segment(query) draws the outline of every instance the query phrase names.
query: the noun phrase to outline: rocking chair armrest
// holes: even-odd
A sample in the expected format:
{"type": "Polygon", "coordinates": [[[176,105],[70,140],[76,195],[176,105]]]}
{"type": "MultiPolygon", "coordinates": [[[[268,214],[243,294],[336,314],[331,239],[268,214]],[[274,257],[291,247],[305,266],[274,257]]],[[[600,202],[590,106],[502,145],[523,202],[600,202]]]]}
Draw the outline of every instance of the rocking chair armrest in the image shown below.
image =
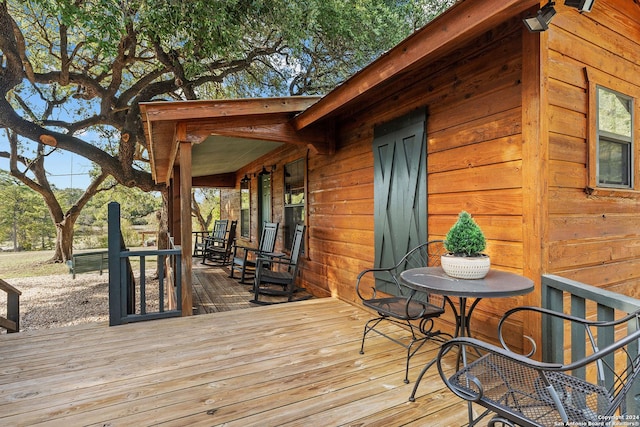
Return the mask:
{"type": "Polygon", "coordinates": [[[287,259],[286,254],[281,252],[261,252],[256,250],[256,252],[259,252],[258,255],[259,258],[276,259],[287,259]]]}
{"type": "Polygon", "coordinates": [[[238,250],[242,250],[244,253],[244,259],[246,260],[248,257],[249,252],[254,252],[255,248],[250,247],[242,245],[238,245],[234,242],[232,250],[234,258],[237,257],[238,250]]]}
{"type": "Polygon", "coordinates": [[[261,254],[256,260],[257,263],[267,263],[286,264],[290,264],[291,262],[291,258],[285,256],[285,254],[284,254],[277,253],[272,256],[263,256],[268,254],[261,254]]]}

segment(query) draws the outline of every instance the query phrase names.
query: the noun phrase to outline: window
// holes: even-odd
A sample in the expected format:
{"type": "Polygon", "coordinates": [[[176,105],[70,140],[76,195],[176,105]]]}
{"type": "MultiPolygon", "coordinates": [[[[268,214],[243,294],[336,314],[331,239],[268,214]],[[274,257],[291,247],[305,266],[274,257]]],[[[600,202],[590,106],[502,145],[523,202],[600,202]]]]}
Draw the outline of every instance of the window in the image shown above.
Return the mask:
{"type": "Polygon", "coordinates": [[[304,159],[300,159],[293,162],[286,164],[284,168],[284,244],[286,249],[291,249],[294,231],[297,224],[305,224],[305,163],[304,159]]]}
{"type": "Polygon", "coordinates": [[[250,179],[241,179],[240,196],[240,233],[241,237],[246,238],[250,238],[250,179]]]}
{"type": "Polygon", "coordinates": [[[606,88],[598,86],[597,91],[597,151],[598,155],[597,168],[597,177],[598,185],[604,187],[633,188],[633,163],[632,159],[633,147],[633,99],[606,88]]]}
{"type": "Polygon", "coordinates": [[[587,194],[608,197],[620,197],[640,199],[640,174],[636,170],[640,162],[640,151],[635,139],[637,130],[640,126],[640,87],[618,78],[587,67],[585,71],[588,82],[588,95],[589,103],[588,116],[588,182],[585,190],[587,194]]]}

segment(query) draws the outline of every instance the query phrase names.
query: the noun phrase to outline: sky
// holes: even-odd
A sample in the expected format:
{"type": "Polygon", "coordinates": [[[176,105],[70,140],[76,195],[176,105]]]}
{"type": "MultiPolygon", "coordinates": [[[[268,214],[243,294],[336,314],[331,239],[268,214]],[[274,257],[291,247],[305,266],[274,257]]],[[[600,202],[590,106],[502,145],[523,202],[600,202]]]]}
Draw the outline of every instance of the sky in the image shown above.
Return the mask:
{"type": "MultiPolygon", "coordinates": [[[[90,183],[90,179],[89,172],[91,168],[91,162],[81,156],[61,150],[60,149],[48,156],[45,162],[45,167],[49,174],[49,183],[60,189],[71,188],[79,188],[84,190],[90,183]]],[[[0,168],[9,171],[9,163],[8,159],[1,158],[0,161],[0,168]]]]}

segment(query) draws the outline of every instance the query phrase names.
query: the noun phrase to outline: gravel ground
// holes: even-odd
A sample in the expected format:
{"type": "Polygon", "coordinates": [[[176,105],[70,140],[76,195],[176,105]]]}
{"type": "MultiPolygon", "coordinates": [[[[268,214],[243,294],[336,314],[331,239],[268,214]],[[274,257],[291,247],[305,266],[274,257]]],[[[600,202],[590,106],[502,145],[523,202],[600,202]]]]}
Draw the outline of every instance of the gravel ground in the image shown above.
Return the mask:
{"type": "MultiPolygon", "coordinates": [[[[84,273],[77,275],[75,280],[70,274],[10,279],[4,280],[21,291],[20,302],[20,331],[61,327],[96,322],[108,322],[108,274],[84,273]]],[[[147,306],[149,311],[157,310],[157,280],[153,280],[151,271],[146,279],[147,285],[147,306]]],[[[6,316],[6,292],[0,292],[0,315],[6,316]]]]}

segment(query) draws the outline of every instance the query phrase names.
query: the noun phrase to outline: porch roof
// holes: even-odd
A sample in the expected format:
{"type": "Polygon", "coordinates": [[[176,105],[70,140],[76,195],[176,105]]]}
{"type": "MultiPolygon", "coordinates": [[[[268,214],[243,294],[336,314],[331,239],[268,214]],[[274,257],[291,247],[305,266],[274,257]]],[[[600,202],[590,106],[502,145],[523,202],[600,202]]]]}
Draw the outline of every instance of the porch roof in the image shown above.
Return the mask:
{"type": "Polygon", "coordinates": [[[483,34],[506,20],[523,15],[525,11],[541,3],[536,0],[460,0],[448,10],[323,97],[300,97],[199,101],[153,102],[140,104],[154,180],[159,183],[168,183],[174,166],[179,164],[178,141],[194,142],[192,170],[192,177],[209,177],[209,185],[226,186],[235,184],[237,170],[283,144],[308,145],[317,152],[328,154],[333,152],[335,141],[331,129],[335,118],[358,105],[366,105],[387,97],[393,88],[410,80],[411,73],[453,52],[463,44],[483,34]]]}
{"type": "Polygon", "coordinates": [[[243,166],[285,143],[300,144],[315,143],[322,149],[323,138],[306,133],[306,139],[301,139],[301,135],[292,128],[290,122],[291,118],[317,101],[319,97],[288,97],[277,98],[199,101],[158,102],[140,103],[153,177],[157,183],[168,183],[171,178],[174,166],[179,166],[180,160],[178,147],[180,142],[191,142],[193,146],[191,169],[193,177],[216,175],[218,179],[217,186],[235,185],[235,172],[243,166]]]}

